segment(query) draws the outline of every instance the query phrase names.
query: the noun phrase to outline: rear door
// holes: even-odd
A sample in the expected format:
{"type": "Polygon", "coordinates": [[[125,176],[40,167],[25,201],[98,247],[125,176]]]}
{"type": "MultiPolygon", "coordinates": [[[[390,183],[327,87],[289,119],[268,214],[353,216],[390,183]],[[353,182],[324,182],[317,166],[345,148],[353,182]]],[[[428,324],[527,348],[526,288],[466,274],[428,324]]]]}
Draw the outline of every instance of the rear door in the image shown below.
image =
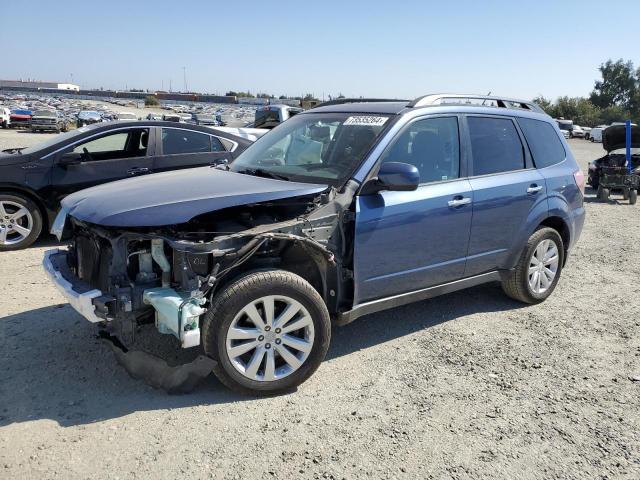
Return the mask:
{"type": "Polygon", "coordinates": [[[533,166],[528,150],[524,148],[523,138],[514,120],[509,117],[467,115],[466,119],[466,137],[471,153],[471,172],[470,183],[473,190],[473,216],[465,277],[471,276],[503,268],[509,268],[509,262],[514,253],[522,250],[529,225],[529,219],[538,216],[545,216],[548,210],[545,179],[533,166]]]}
{"type": "Polygon", "coordinates": [[[157,141],[158,153],[154,159],[154,171],[158,172],[172,170],[219,164],[223,162],[232,160],[232,153],[226,149],[222,141],[214,135],[197,131],[175,127],[163,127],[158,129],[159,133],[157,141]]]}
{"type": "Polygon", "coordinates": [[[144,174],[152,173],[153,163],[151,157],[153,153],[153,141],[149,141],[152,134],[151,128],[136,127],[119,129],[92,137],[73,144],[56,154],[52,170],[51,187],[59,201],[72,192],[100,184],[144,174]]]}
{"type": "Polygon", "coordinates": [[[354,255],[355,303],[401,294],[460,279],[464,273],[472,215],[472,193],[460,147],[458,118],[454,116],[422,118],[412,122],[400,132],[382,156],[381,162],[401,162],[415,165],[420,172],[421,184],[415,191],[384,191],[371,195],[358,195],[356,206],[356,226],[354,255]]]}

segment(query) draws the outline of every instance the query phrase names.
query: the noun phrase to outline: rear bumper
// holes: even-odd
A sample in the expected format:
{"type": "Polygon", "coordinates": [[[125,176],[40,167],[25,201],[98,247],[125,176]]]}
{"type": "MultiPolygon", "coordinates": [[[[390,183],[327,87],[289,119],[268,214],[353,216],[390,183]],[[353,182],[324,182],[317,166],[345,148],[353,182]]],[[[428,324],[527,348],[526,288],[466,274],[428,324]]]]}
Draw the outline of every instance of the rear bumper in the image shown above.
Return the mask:
{"type": "Polygon", "coordinates": [[[105,321],[95,314],[95,308],[93,304],[93,299],[102,296],[102,291],[88,288],[83,282],[71,275],[68,269],[66,259],[67,253],[65,250],[55,249],[44,252],[43,268],[53,283],[75,310],[92,323],[97,323],[105,321]]]}

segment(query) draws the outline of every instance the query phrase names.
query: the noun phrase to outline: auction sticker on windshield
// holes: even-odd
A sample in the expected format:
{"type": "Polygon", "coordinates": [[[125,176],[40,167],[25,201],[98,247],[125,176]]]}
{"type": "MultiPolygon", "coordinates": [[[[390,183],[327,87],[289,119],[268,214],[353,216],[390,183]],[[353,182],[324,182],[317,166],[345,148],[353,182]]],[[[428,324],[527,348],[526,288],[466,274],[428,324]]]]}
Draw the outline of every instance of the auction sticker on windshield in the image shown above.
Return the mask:
{"type": "Polygon", "coordinates": [[[382,126],[387,121],[388,117],[372,116],[350,116],[344,123],[344,125],[359,126],[382,126]]]}

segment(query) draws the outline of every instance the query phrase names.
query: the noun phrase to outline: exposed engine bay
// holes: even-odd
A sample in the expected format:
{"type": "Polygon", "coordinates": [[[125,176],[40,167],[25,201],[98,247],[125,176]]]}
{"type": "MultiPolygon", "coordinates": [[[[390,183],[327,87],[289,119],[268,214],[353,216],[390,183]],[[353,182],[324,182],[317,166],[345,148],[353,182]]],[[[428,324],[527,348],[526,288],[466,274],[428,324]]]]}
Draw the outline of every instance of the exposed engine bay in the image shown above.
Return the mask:
{"type": "Polygon", "coordinates": [[[92,300],[96,316],[103,321],[109,333],[125,345],[132,341],[139,325],[154,323],[160,333],[175,336],[183,348],[198,346],[200,342],[201,317],[218,289],[244,272],[264,268],[282,268],[301,275],[311,283],[325,300],[331,314],[351,307],[353,297],[351,245],[353,233],[352,201],[358,184],[349,181],[340,192],[333,188],[318,194],[239,206],[200,215],[183,224],[161,227],[119,228],[87,223],[69,216],[63,236],[72,240],[67,257],[67,266],[73,276],[103,294],[92,300]]]}

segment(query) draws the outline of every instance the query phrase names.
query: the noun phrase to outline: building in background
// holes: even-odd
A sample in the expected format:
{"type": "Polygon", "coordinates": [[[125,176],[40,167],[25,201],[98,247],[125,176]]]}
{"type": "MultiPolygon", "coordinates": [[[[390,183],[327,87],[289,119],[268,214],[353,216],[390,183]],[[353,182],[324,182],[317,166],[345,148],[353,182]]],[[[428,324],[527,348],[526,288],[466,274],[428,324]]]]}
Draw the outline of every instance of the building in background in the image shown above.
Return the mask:
{"type": "Polygon", "coordinates": [[[41,89],[48,89],[70,91],[78,91],[81,89],[78,85],[67,83],[48,82],[36,81],[10,80],[0,80],[0,88],[4,87],[11,88],[41,89]]]}

